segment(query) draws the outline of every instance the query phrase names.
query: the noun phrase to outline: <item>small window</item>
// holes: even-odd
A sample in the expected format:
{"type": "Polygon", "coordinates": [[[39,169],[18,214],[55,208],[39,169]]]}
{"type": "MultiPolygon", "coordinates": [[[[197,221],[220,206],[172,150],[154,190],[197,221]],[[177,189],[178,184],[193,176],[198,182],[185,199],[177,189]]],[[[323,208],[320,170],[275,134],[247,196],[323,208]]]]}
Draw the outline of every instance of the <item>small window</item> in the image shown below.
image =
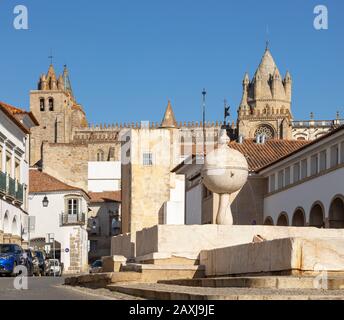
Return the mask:
{"type": "Polygon", "coordinates": [[[270,192],[274,192],[275,190],[275,175],[271,175],[269,178],[269,190],[270,192]]]}
{"type": "Polygon", "coordinates": [[[298,163],[296,163],[293,168],[293,183],[297,183],[300,179],[300,164],[298,163]]]}
{"type": "Polygon", "coordinates": [[[289,186],[291,182],[291,168],[289,167],[285,169],[285,186],[289,186]]]}
{"type": "Polygon", "coordinates": [[[45,111],[45,99],[44,98],[40,98],[40,111],[43,111],[41,112],[45,111]]]}
{"type": "Polygon", "coordinates": [[[18,181],[20,181],[20,161],[19,159],[15,159],[15,179],[18,181]]]}
{"type": "Polygon", "coordinates": [[[326,150],[325,150],[320,153],[320,170],[321,172],[326,170],[327,168],[327,154],[326,150]]]}
{"type": "Polygon", "coordinates": [[[153,157],[152,153],[144,153],[143,156],[143,165],[146,166],[152,166],[153,164],[153,157]]]}
{"type": "Polygon", "coordinates": [[[301,161],[301,179],[303,179],[307,178],[308,174],[308,166],[307,159],[305,159],[301,161]]]}
{"type": "Polygon", "coordinates": [[[104,157],[105,159],[104,155],[104,151],[100,150],[98,150],[97,155],[97,161],[100,162],[104,161],[104,157]]]}
{"type": "Polygon", "coordinates": [[[336,145],[331,147],[331,168],[336,167],[339,163],[339,149],[338,145],[336,145]]]}
{"type": "Polygon", "coordinates": [[[49,98],[49,111],[54,111],[54,99],[53,98],[49,98]]]}
{"type": "Polygon", "coordinates": [[[319,171],[318,166],[318,155],[315,155],[311,157],[311,175],[315,175],[318,174],[319,171]]]}
{"type": "Polygon", "coordinates": [[[77,199],[69,199],[68,202],[68,215],[75,215],[79,214],[79,200],[77,199]]]}
{"type": "Polygon", "coordinates": [[[282,169],[280,172],[279,170],[278,177],[278,189],[282,189],[284,186],[284,172],[282,169]]]}

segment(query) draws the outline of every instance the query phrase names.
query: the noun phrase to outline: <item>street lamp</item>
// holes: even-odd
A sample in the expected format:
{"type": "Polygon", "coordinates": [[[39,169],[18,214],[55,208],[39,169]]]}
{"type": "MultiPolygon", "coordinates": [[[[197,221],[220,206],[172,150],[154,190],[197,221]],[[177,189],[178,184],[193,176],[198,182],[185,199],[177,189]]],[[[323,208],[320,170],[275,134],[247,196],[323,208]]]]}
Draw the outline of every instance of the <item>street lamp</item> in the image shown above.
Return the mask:
{"type": "Polygon", "coordinates": [[[44,208],[47,208],[49,204],[49,200],[48,200],[47,196],[45,196],[42,202],[44,208]]]}

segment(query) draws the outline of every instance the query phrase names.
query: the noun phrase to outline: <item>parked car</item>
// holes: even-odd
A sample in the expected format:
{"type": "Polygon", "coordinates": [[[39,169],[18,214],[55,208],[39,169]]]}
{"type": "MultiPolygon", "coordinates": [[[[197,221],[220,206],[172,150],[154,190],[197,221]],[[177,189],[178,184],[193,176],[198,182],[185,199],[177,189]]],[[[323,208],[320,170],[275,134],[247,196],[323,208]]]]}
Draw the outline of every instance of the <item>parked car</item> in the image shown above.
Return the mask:
{"type": "Polygon", "coordinates": [[[23,254],[24,253],[21,247],[17,245],[13,244],[0,244],[0,275],[4,275],[15,276],[15,270],[16,266],[22,265],[26,263],[23,254]]]}
{"type": "Polygon", "coordinates": [[[62,275],[62,267],[59,261],[60,260],[55,259],[51,259],[49,260],[49,264],[48,275],[51,276],[56,276],[61,277],[62,275]]]}
{"type": "Polygon", "coordinates": [[[48,268],[47,267],[47,261],[45,252],[37,250],[38,251],[34,251],[34,254],[35,256],[38,260],[39,268],[41,277],[42,276],[46,276],[46,272],[48,268]]]}
{"type": "Polygon", "coordinates": [[[39,261],[36,255],[35,256],[35,252],[30,249],[24,251],[27,253],[28,257],[32,262],[32,269],[31,274],[35,276],[40,276],[41,274],[40,272],[39,261]]]}
{"type": "Polygon", "coordinates": [[[27,275],[31,277],[34,275],[34,259],[33,252],[29,249],[25,250],[24,249],[23,256],[23,260],[22,264],[26,266],[27,268],[27,275]]]}
{"type": "Polygon", "coordinates": [[[97,261],[93,262],[91,266],[89,271],[91,274],[94,273],[101,273],[102,271],[102,261],[100,260],[95,260],[97,261]]]}

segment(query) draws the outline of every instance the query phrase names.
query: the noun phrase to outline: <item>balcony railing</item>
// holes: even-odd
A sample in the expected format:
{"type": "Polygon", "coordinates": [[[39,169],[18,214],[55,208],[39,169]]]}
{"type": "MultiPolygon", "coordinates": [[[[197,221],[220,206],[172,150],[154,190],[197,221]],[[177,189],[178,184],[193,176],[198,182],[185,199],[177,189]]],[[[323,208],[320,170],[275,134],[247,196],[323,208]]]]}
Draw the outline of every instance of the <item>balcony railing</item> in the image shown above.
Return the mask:
{"type": "Polygon", "coordinates": [[[82,213],[76,214],[68,214],[62,213],[60,216],[60,226],[66,226],[81,225],[85,225],[86,223],[86,214],[82,213]]]}
{"type": "Polygon", "coordinates": [[[23,203],[24,195],[24,189],[23,185],[19,183],[19,182],[12,178],[7,174],[0,171],[0,194],[4,195],[7,198],[17,203],[22,204],[23,203]]]}

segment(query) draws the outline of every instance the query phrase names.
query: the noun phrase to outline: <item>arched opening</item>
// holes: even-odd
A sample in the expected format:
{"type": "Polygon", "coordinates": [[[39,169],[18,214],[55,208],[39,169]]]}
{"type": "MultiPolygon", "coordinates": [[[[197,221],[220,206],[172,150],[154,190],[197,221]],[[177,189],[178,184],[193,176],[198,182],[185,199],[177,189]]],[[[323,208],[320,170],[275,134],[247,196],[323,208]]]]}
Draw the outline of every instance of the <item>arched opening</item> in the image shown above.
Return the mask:
{"type": "Polygon", "coordinates": [[[275,131],[272,126],[271,126],[267,124],[263,124],[259,126],[258,127],[255,132],[255,137],[259,136],[257,135],[264,136],[269,140],[270,139],[274,139],[275,137],[275,131]]]}
{"type": "Polygon", "coordinates": [[[44,98],[40,98],[40,111],[43,111],[41,112],[45,111],[45,99],[44,98]]]}
{"type": "Polygon", "coordinates": [[[264,225],[269,226],[274,226],[274,223],[272,218],[271,217],[267,217],[265,220],[264,225]]]}
{"type": "Polygon", "coordinates": [[[49,100],[49,111],[54,111],[54,99],[53,98],[49,98],[48,102],[49,100]]]}
{"type": "Polygon", "coordinates": [[[344,204],[343,197],[339,196],[337,196],[332,202],[330,207],[329,216],[329,227],[335,229],[343,229],[344,227],[344,204]]]}
{"type": "Polygon", "coordinates": [[[289,222],[288,215],[286,213],[282,213],[279,217],[277,222],[277,226],[289,226],[289,222]]]}
{"type": "Polygon", "coordinates": [[[8,234],[12,231],[10,231],[9,219],[9,214],[7,210],[4,217],[3,228],[3,230],[5,234],[8,234]]]}
{"type": "Polygon", "coordinates": [[[18,229],[18,225],[16,217],[14,217],[12,222],[11,231],[12,235],[19,235],[18,229]]]}
{"type": "Polygon", "coordinates": [[[292,223],[293,226],[296,227],[304,227],[305,225],[305,217],[304,210],[300,208],[296,210],[293,216],[292,223]]]}
{"type": "Polygon", "coordinates": [[[323,228],[325,227],[324,218],[324,212],[323,207],[319,202],[312,207],[310,214],[310,223],[309,223],[311,227],[323,228]]]}
{"type": "Polygon", "coordinates": [[[97,153],[97,161],[99,162],[104,161],[104,151],[102,150],[98,150],[97,153]]]}

